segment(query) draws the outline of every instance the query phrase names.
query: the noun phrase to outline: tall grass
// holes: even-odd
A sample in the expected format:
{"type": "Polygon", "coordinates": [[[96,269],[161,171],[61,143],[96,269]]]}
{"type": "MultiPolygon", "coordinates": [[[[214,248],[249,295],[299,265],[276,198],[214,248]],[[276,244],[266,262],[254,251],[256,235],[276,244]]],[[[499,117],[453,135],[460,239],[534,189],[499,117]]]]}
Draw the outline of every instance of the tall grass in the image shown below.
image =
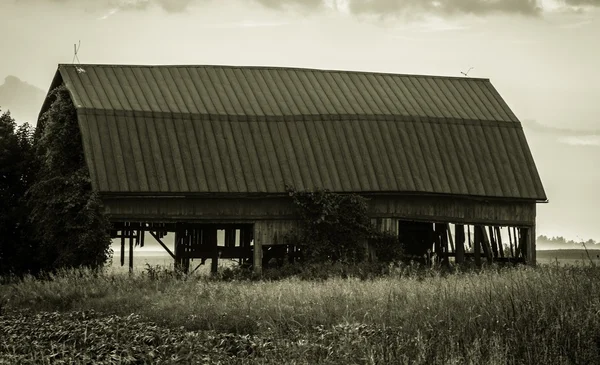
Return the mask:
{"type": "Polygon", "coordinates": [[[277,339],[286,349],[286,360],[307,358],[322,362],[346,361],[364,363],[558,363],[600,363],[600,269],[595,267],[545,267],[498,270],[442,276],[436,274],[381,278],[372,280],[334,279],[318,282],[289,279],[271,282],[218,282],[202,278],[177,279],[169,276],[149,277],[145,275],[100,275],[85,271],[65,271],[44,282],[28,277],[20,282],[0,287],[0,297],[8,311],[94,311],[123,316],[133,313],[162,326],[253,335],[277,339]]]}

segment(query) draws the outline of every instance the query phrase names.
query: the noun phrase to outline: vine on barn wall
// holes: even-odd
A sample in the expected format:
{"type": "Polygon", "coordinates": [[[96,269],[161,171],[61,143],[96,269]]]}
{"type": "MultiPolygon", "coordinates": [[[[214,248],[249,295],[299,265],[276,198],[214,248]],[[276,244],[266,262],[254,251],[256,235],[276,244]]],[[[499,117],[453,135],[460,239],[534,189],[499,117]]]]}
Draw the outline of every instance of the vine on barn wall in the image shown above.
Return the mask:
{"type": "Polygon", "coordinates": [[[88,170],[85,161],[80,131],[78,125],[76,111],[66,87],[60,86],[52,91],[50,95],[53,101],[48,111],[41,116],[36,133],[35,147],[36,151],[37,169],[36,179],[28,194],[28,200],[31,207],[31,221],[35,228],[33,233],[35,238],[39,243],[38,259],[41,270],[53,270],[64,267],[85,267],[98,268],[105,264],[110,257],[110,238],[108,234],[109,222],[102,212],[99,198],[92,188],[88,170]]]}

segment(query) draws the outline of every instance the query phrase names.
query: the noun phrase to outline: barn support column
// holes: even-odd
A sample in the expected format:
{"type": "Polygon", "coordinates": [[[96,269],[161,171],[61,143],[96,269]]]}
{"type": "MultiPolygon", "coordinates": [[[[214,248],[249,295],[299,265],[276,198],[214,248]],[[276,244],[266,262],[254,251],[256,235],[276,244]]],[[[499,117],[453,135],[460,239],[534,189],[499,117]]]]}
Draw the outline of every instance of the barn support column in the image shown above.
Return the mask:
{"type": "Polygon", "coordinates": [[[465,240],[465,236],[464,225],[455,225],[455,262],[458,264],[463,263],[465,258],[465,250],[464,246],[465,240]]]}
{"type": "Polygon", "coordinates": [[[129,222],[128,226],[129,226],[127,233],[129,237],[129,273],[131,274],[133,273],[134,261],[134,252],[133,254],[134,248],[134,241],[133,230],[131,229],[131,225],[129,222]]]}
{"type": "Polygon", "coordinates": [[[535,230],[535,226],[529,226],[525,227],[519,228],[519,240],[521,248],[521,254],[524,259],[526,264],[531,265],[536,265],[536,253],[535,230]]]}
{"type": "Polygon", "coordinates": [[[478,228],[480,227],[475,225],[474,230],[474,237],[473,241],[474,255],[475,263],[477,267],[481,267],[482,266],[481,257],[481,244],[483,240],[482,237],[482,230],[478,228]]]}
{"type": "Polygon", "coordinates": [[[252,230],[253,234],[251,235],[254,237],[253,260],[253,269],[254,273],[259,274],[263,273],[262,272],[263,247],[261,240],[257,238],[255,234],[254,235],[255,225],[253,225],[252,230]]]}

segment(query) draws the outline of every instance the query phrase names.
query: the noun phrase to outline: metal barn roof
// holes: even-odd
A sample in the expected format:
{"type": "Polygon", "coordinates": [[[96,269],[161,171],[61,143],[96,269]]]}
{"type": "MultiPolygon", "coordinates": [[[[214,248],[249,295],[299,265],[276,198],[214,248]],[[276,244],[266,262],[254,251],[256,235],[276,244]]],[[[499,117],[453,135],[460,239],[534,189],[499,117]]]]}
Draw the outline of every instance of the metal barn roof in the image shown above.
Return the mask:
{"type": "Polygon", "coordinates": [[[480,79],[265,67],[185,66],[60,65],[54,83],[64,82],[77,108],[85,153],[94,188],[101,193],[193,194],[198,193],[284,193],[286,184],[301,189],[324,188],[339,192],[420,193],[539,200],[547,199],[519,121],[488,80],[480,79]]]}

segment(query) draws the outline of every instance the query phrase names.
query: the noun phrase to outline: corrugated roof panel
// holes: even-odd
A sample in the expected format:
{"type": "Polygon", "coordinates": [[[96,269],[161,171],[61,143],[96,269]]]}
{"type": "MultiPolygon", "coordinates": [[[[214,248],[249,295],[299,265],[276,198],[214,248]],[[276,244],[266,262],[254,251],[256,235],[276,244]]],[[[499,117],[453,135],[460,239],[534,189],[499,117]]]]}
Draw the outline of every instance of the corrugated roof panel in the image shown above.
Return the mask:
{"type": "Polygon", "coordinates": [[[219,158],[221,164],[226,185],[222,187],[221,191],[239,191],[238,180],[234,172],[232,158],[232,151],[229,151],[226,140],[229,136],[224,133],[221,122],[217,121],[210,121],[210,125],[216,146],[214,151],[219,158]]]}
{"type": "Polygon", "coordinates": [[[317,80],[313,73],[305,73],[306,79],[309,88],[313,89],[316,93],[318,98],[323,102],[323,112],[330,114],[335,114],[339,112],[341,106],[338,100],[334,97],[335,93],[327,90],[329,86],[327,82],[322,82],[321,80],[317,80]]]}
{"type": "Polygon", "coordinates": [[[97,130],[95,127],[95,118],[88,119],[84,113],[78,113],[78,122],[80,127],[85,158],[89,171],[91,180],[92,188],[97,191],[108,185],[105,172],[104,161],[100,147],[97,130]],[[91,126],[93,123],[94,127],[91,126]]]}
{"type": "Polygon", "coordinates": [[[331,139],[327,134],[327,130],[333,130],[332,125],[324,126],[324,122],[320,121],[313,123],[307,123],[309,126],[309,130],[313,125],[315,128],[315,135],[312,136],[315,143],[319,146],[322,151],[323,160],[322,163],[324,163],[327,171],[330,175],[331,184],[331,189],[335,191],[350,191],[350,184],[348,180],[344,178],[346,175],[346,171],[344,165],[335,157],[340,155],[336,149],[332,148],[331,139]]]}
{"type": "Polygon", "coordinates": [[[196,69],[198,74],[198,78],[195,83],[203,86],[202,90],[204,95],[208,95],[216,109],[215,111],[209,109],[208,114],[213,114],[236,115],[242,113],[242,109],[237,100],[231,100],[225,91],[224,88],[214,70],[215,69],[196,69]]]}
{"type": "Polygon", "coordinates": [[[231,175],[235,178],[235,182],[237,187],[234,191],[243,192],[248,192],[249,188],[247,184],[248,179],[245,173],[244,167],[242,165],[242,161],[240,157],[240,147],[236,145],[234,133],[232,130],[230,122],[224,122],[220,123],[216,123],[215,128],[221,128],[221,132],[224,138],[225,144],[225,152],[230,160],[231,175]]]}
{"type": "Polygon", "coordinates": [[[261,84],[261,80],[257,79],[256,76],[260,76],[259,74],[248,71],[250,70],[240,69],[235,69],[235,75],[239,80],[241,86],[244,93],[249,100],[256,115],[272,116],[277,114],[272,109],[272,107],[275,103],[271,100],[272,98],[269,91],[261,84]],[[263,92],[264,89],[267,93],[263,92]]]}
{"type": "MultiPolygon", "coordinates": [[[[139,159],[134,156],[139,156],[139,154],[134,154],[130,138],[130,131],[135,134],[135,129],[134,122],[131,117],[125,117],[121,123],[125,124],[120,128],[115,128],[115,132],[118,132],[119,144],[122,150],[124,166],[125,168],[124,179],[128,185],[128,190],[139,191],[143,191],[138,174],[139,159]]],[[[121,122],[114,119],[113,120],[114,123],[121,122]]]]}
{"type": "Polygon", "coordinates": [[[441,157],[436,149],[436,142],[432,128],[426,128],[426,121],[422,122],[414,123],[414,125],[419,143],[425,157],[426,164],[425,166],[429,174],[433,187],[433,191],[439,191],[442,193],[448,193],[450,189],[444,167],[441,161],[441,157]]]}
{"type": "Polygon", "coordinates": [[[523,159],[520,161],[521,165],[525,171],[524,175],[526,186],[524,193],[530,196],[541,195],[543,192],[542,184],[529,147],[526,140],[524,132],[522,128],[515,128],[513,131],[517,136],[516,142],[518,140],[520,145],[519,148],[522,152],[519,156],[523,159]]]}
{"type": "Polygon", "coordinates": [[[241,167],[245,185],[248,192],[254,192],[259,191],[257,184],[258,178],[255,171],[252,167],[248,153],[247,146],[242,135],[243,133],[237,122],[232,122],[228,121],[223,124],[226,126],[225,130],[233,137],[232,140],[235,147],[235,154],[234,154],[239,162],[239,166],[241,167]]]}
{"type": "Polygon", "coordinates": [[[207,90],[204,82],[200,77],[197,68],[181,68],[180,71],[187,87],[191,94],[196,106],[199,110],[199,115],[221,114],[225,114],[225,110],[216,97],[217,100],[213,100],[207,90]]]}
{"type": "Polygon", "coordinates": [[[439,139],[443,141],[442,146],[441,153],[447,157],[446,163],[450,168],[449,174],[451,174],[455,180],[455,185],[451,185],[454,190],[454,186],[458,186],[461,190],[470,192],[473,190],[469,185],[466,179],[465,172],[469,168],[464,162],[465,158],[463,156],[464,150],[456,133],[453,132],[450,127],[454,127],[455,124],[440,123],[440,128],[437,128],[440,136],[439,139]]]}
{"type": "Polygon", "coordinates": [[[292,181],[286,181],[286,183],[293,185],[298,189],[307,189],[310,183],[303,174],[299,166],[299,161],[301,157],[296,155],[301,151],[293,143],[298,140],[293,138],[289,130],[290,126],[293,122],[278,122],[277,124],[280,136],[280,143],[284,146],[285,154],[285,163],[289,166],[293,179],[292,181]]]}
{"type": "Polygon", "coordinates": [[[512,196],[519,196],[519,190],[515,176],[515,172],[508,157],[507,147],[504,141],[504,137],[501,131],[503,128],[496,126],[486,128],[488,130],[487,134],[490,139],[489,145],[498,150],[495,152],[498,159],[498,163],[502,168],[502,176],[503,184],[506,188],[506,193],[512,196]]]}
{"type": "Polygon", "coordinates": [[[409,114],[408,113],[402,104],[398,102],[394,95],[390,95],[394,93],[388,87],[387,83],[383,82],[378,75],[372,75],[368,74],[370,75],[365,75],[365,79],[369,82],[372,88],[376,94],[382,102],[385,107],[386,108],[382,108],[382,114],[393,114],[401,116],[405,116],[409,114]]]}
{"type": "Polygon", "coordinates": [[[392,177],[393,181],[391,185],[394,190],[399,190],[403,187],[405,187],[410,191],[416,191],[415,182],[410,169],[408,167],[407,157],[405,153],[398,153],[399,150],[404,150],[398,139],[392,137],[393,122],[383,121],[378,121],[379,126],[378,131],[381,135],[383,142],[380,146],[382,149],[382,159],[385,163],[389,163],[388,168],[384,171],[388,176],[392,177]]]}
{"type": "Polygon", "coordinates": [[[345,73],[332,73],[332,77],[337,86],[339,87],[348,102],[350,109],[346,108],[349,114],[372,114],[372,111],[369,110],[360,94],[361,94],[354,85],[353,81],[349,75],[345,73]]]}
{"type": "Polygon", "coordinates": [[[175,120],[174,126],[175,134],[177,138],[177,142],[183,167],[183,171],[188,191],[191,192],[200,190],[197,182],[194,163],[194,158],[192,155],[192,151],[193,147],[189,145],[189,140],[187,136],[193,128],[192,125],[192,121],[190,115],[185,115],[185,114],[175,120]]]}
{"type": "Polygon", "coordinates": [[[447,144],[441,128],[435,127],[434,128],[430,128],[432,132],[433,140],[432,139],[433,153],[437,156],[436,161],[438,162],[442,177],[442,183],[449,193],[451,191],[456,187],[460,187],[459,177],[461,170],[456,168],[456,156],[451,156],[453,149],[447,144]]]}
{"type": "Polygon", "coordinates": [[[450,194],[532,199],[545,199],[544,191],[518,119],[487,80],[313,70],[214,66],[111,66],[79,65],[86,72],[80,72],[72,65],[60,65],[59,71],[77,106],[85,152],[95,190],[102,192],[154,192],[158,193],[243,192],[283,193],[286,183],[301,189],[322,187],[336,191],[385,191],[450,194]]]}
{"type": "Polygon", "coordinates": [[[389,161],[385,161],[384,156],[379,152],[384,148],[383,144],[383,140],[379,134],[380,126],[376,128],[370,128],[364,123],[359,123],[358,129],[360,128],[364,137],[364,145],[366,148],[364,151],[365,156],[369,156],[371,162],[370,166],[372,170],[373,184],[378,190],[394,190],[393,186],[397,186],[393,181],[393,176],[390,176],[385,172],[394,171],[390,168],[384,168],[383,164],[389,164],[389,161]]]}
{"type": "Polygon", "coordinates": [[[119,92],[120,88],[120,83],[111,82],[110,75],[115,74],[111,69],[107,73],[104,68],[92,68],[88,75],[93,83],[97,83],[102,86],[99,89],[103,91],[105,96],[102,98],[110,104],[109,109],[120,110],[130,110],[131,108],[122,92],[119,92]],[[95,81],[94,78],[98,78],[95,81]]]}
{"type": "Polygon", "coordinates": [[[265,192],[273,192],[277,190],[276,187],[277,182],[274,177],[274,172],[276,160],[270,161],[270,158],[275,156],[269,156],[265,147],[265,136],[261,134],[260,129],[259,122],[252,121],[254,122],[242,123],[240,124],[247,124],[249,128],[249,137],[253,139],[254,152],[255,152],[265,186],[265,192]]]}

